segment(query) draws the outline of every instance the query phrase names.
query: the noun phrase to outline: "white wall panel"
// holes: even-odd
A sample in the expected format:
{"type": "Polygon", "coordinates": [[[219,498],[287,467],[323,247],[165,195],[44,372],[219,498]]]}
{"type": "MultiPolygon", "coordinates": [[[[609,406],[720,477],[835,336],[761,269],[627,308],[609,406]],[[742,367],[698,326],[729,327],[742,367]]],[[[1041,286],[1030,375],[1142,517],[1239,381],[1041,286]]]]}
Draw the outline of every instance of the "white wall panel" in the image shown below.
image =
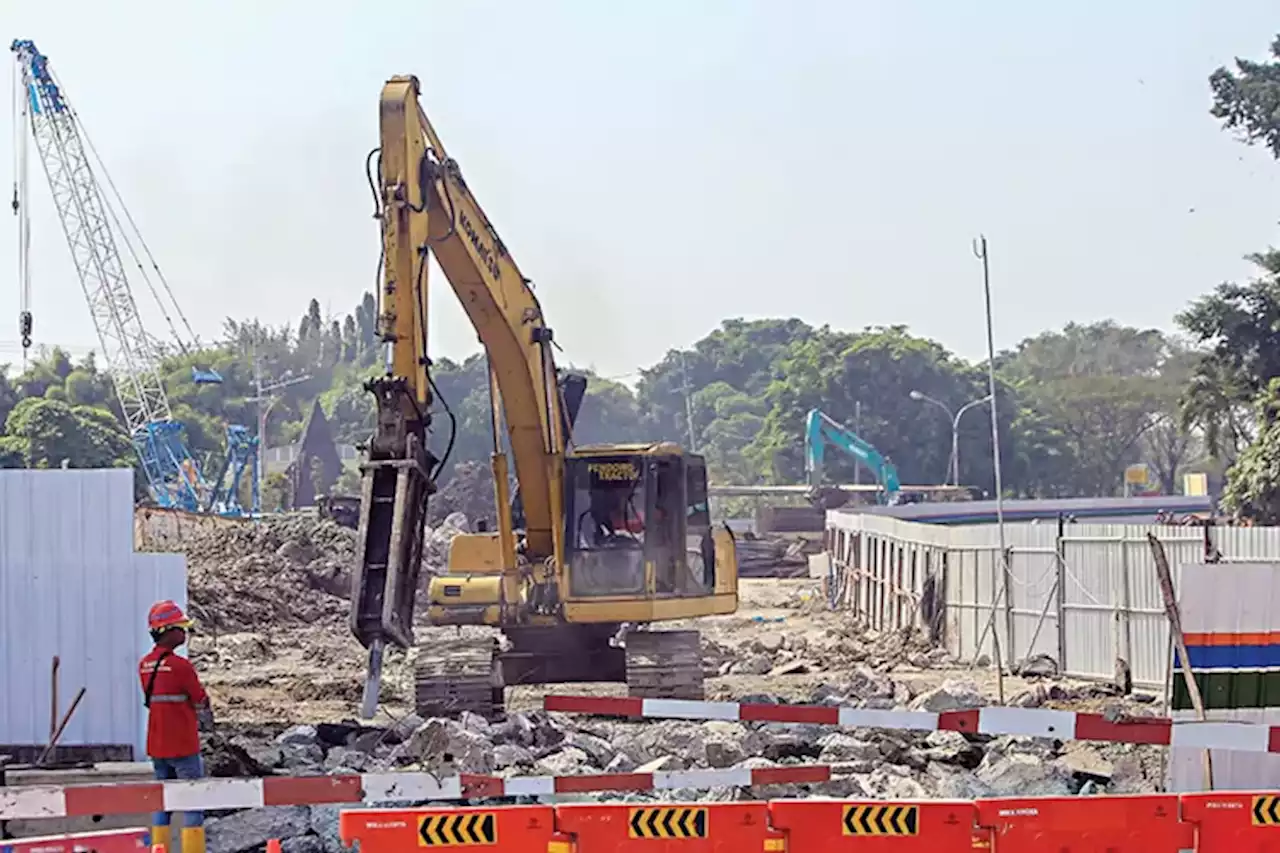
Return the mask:
{"type": "Polygon", "coordinates": [[[136,671],[138,661],[150,647],[145,620],[150,605],[166,597],[186,606],[186,560],[182,555],[139,553],[133,551],[133,471],[126,469],[96,470],[0,470],[0,743],[35,744],[47,741],[50,711],[50,670],[53,655],[60,656],[60,700],[63,713],[81,685],[88,690],[60,742],[67,745],[118,743],[134,745],[136,757],[143,757],[145,718],[136,671]]]}

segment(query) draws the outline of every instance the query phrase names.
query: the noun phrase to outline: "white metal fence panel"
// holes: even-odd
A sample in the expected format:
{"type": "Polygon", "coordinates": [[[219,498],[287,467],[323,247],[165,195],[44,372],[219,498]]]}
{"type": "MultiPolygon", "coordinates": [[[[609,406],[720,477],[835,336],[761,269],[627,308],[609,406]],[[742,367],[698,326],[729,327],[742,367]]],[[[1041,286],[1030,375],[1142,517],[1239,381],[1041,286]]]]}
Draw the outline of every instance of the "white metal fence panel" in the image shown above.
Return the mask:
{"type": "Polygon", "coordinates": [[[147,610],[154,601],[168,597],[186,607],[186,560],[182,555],[134,553],[133,546],[133,472],[129,469],[104,470],[0,471],[0,743],[32,745],[47,742],[49,733],[52,656],[59,656],[62,712],[82,685],[87,691],[60,742],[67,745],[130,744],[142,756],[145,720],[136,666],[151,645],[145,629],[147,610]]]}
{"type": "Polygon", "coordinates": [[[951,652],[967,659],[994,654],[997,638],[1002,659],[1012,663],[1040,653],[1052,656],[1066,674],[1087,678],[1113,678],[1119,658],[1126,662],[1136,685],[1160,688],[1167,680],[1170,657],[1169,634],[1147,534],[1152,532],[1163,545],[1172,566],[1209,560],[1255,562],[1280,558],[1280,528],[1210,528],[1158,525],[1023,523],[1005,525],[1008,578],[1002,576],[998,534],[994,526],[946,527],[832,510],[827,519],[831,580],[834,606],[847,608],[878,630],[926,624],[925,589],[931,582],[938,588],[944,616],[935,635],[951,652]]]}

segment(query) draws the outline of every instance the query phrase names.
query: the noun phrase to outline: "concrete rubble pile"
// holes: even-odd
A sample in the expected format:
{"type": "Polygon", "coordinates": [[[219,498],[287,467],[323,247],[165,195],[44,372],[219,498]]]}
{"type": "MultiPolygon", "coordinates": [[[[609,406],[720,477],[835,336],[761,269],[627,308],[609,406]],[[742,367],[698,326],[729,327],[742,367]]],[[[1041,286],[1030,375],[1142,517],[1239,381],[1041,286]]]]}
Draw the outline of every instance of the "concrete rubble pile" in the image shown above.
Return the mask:
{"type": "MultiPolygon", "coordinates": [[[[816,725],[674,721],[622,721],[531,712],[512,712],[504,722],[492,723],[470,714],[458,719],[421,719],[410,713],[386,728],[354,724],[293,726],[270,741],[236,738],[262,773],[312,774],[415,770],[444,775],[460,772],[506,776],[658,771],[703,768],[756,768],[803,763],[833,764],[840,778],[828,783],[748,788],[578,795],[572,799],[622,801],[727,801],[767,797],[815,796],[897,798],[1060,795],[1151,791],[1161,770],[1160,748],[1116,744],[1098,745],[1022,737],[970,736],[951,731],[933,733],[835,729],[816,725]]],[[[286,838],[285,851],[338,850],[336,806],[276,808],[215,818],[209,825],[210,849],[232,853],[258,848],[269,837],[286,838]]],[[[957,710],[990,704],[973,682],[953,679],[917,696],[903,683],[864,665],[832,684],[815,690],[809,701],[862,707],[957,710]]],[[[1045,692],[1066,701],[1090,693],[1092,688],[1054,683],[1045,692]]],[[[774,702],[776,697],[757,694],[743,701],[774,702]]],[[[1128,702],[1125,713],[1142,713],[1128,702]]]]}
{"type": "MultiPolygon", "coordinates": [[[[224,632],[254,630],[269,626],[337,624],[346,619],[352,566],[355,560],[356,532],[326,519],[302,513],[269,517],[261,521],[202,531],[185,542],[183,550],[188,558],[188,590],[193,613],[204,628],[224,632]]],[[[423,562],[429,572],[443,569],[452,535],[468,529],[467,517],[455,512],[427,534],[423,562]]]]}

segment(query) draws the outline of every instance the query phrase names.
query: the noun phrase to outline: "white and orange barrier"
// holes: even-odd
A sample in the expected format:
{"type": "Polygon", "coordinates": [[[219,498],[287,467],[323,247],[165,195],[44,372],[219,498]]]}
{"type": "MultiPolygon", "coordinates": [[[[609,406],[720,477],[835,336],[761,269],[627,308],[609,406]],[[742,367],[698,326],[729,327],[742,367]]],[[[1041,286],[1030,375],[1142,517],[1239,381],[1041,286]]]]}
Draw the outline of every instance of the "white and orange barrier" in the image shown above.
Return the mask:
{"type": "Polygon", "coordinates": [[[999,707],[943,712],[865,709],[841,706],[765,704],[662,699],[550,696],[544,699],[545,711],[633,718],[792,723],[920,731],[949,730],[972,734],[1029,736],[1065,740],[1095,741],[1251,752],[1280,752],[1280,726],[1243,722],[1176,721],[1165,717],[1120,717],[1058,710],[999,707]]]}
{"type": "Polygon", "coordinates": [[[815,783],[831,780],[831,767],[824,765],[796,765],[764,768],[514,777],[506,778],[467,774],[441,778],[429,773],[396,772],[324,776],[288,776],[257,778],[211,778],[199,780],[89,785],[0,787],[0,820],[51,818],[172,811],[207,811],[293,805],[384,803],[402,801],[449,801],[576,793],[629,792],[815,783]]]}
{"type": "Polygon", "coordinates": [[[95,832],[65,834],[8,840],[0,839],[0,853],[144,853],[149,850],[149,832],[139,827],[95,832]]]}

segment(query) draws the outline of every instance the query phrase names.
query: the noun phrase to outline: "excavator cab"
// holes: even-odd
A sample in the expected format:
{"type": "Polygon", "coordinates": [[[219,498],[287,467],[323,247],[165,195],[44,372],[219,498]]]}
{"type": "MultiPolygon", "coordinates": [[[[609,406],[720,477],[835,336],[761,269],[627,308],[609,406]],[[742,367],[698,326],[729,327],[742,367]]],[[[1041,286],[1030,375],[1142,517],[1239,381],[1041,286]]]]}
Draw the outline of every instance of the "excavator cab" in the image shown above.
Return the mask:
{"type": "Polygon", "coordinates": [[[668,596],[697,596],[710,594],[714,587],[714,550],[708,505],[705,462],[701,456],[685,454],[676,444],[583,447],[566,457],[565,535],[569,598],[668,596]]]}

